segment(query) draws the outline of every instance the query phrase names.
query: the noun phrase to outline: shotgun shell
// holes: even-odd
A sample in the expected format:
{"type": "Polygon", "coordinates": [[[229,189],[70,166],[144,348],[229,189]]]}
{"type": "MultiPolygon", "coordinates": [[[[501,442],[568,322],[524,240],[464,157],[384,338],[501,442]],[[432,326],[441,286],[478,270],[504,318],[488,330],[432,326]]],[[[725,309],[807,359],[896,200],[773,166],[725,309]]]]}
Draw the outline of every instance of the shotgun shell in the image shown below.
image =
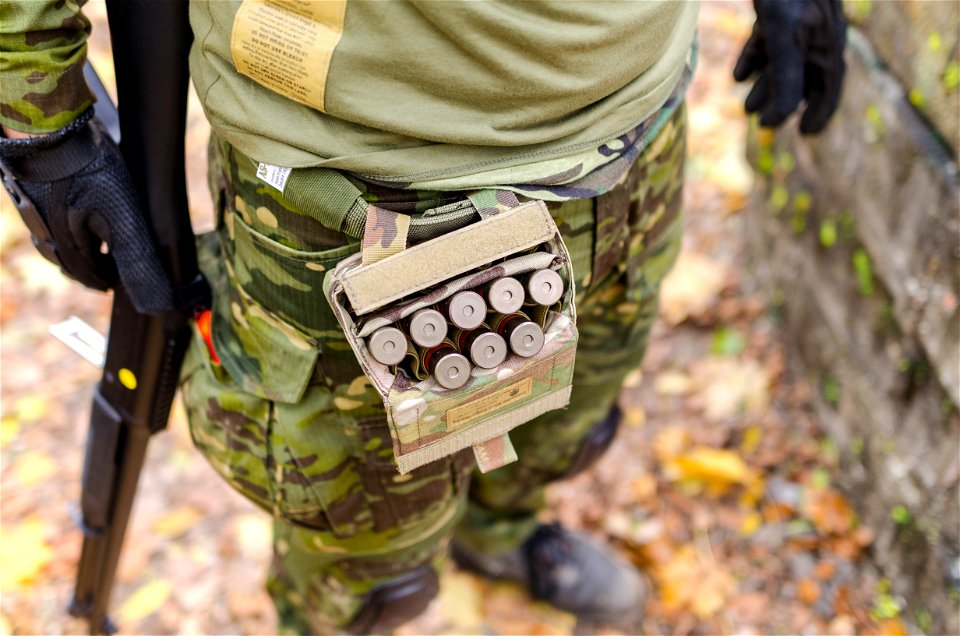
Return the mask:
{"type": "Polygon", "coordinates": [[[524,286],[514,277],[502,277],[484,285],[482,289],[484,295],[490,308],[497,313],[508,314],[518,311],[523,305],[525,298],[524,286]]]}
{"type": "Polygon", "coordinates": [[[551,306],[562,297],[564,289],[563,280],[557,272],[549,269],[541,269],[527,275],[523,280],[528,300],[540,305],[551,306]]]}
{"type": "Polygon", "coordinates": [[[423,354],[424,366],[441,386],[448,389],[456,389],[464,386],[469,379],[471,367],[467,358],[458,352],[455,347],[446,342],[427,350],[423,354]]]}
{"type": "Polygon", "coordinates": [[[508,344],[511,351],[515,354],[522,357],[530,357],[536,355],[542,349],[545,339],[543,330],[522,313],[517,312],[512,314],[498,316],[491,326],[508,344]]]}
{"type": "Polygon", "coordinates": [[[442,314],[434,309],[422,308],[413,313],[405,322],[409,336],[418,346],[429,348],[440,344],[446,336],[448,325],[442,314]]]}
{"type": "Polygon", "coordinates": [[[473,329],[481,325],[486,316],[486,304],[482,296],[473,291],[461,291],[445,299],[438,304],[439,309],[455,327],[462,329],[473,329]]]}
{"type": "Polygon", "coordinates": [[[407,350],[407,338],[401,330],[393,326],[386,326],[379,329],[369,336],[367,344],[373,358],[384,365],[391,366],[397,364],[405,357],[407,350]]]}
{"type": "Polygon", "coordinates": [[[488,369],[497,367],[504,361],[508,352],[507,344],[503,337],[484,327],[471,330],[460,330],[456,332],[454,339],[458,346],[460,351],[464,352],[475,365],[481,368],[488,369]]]}

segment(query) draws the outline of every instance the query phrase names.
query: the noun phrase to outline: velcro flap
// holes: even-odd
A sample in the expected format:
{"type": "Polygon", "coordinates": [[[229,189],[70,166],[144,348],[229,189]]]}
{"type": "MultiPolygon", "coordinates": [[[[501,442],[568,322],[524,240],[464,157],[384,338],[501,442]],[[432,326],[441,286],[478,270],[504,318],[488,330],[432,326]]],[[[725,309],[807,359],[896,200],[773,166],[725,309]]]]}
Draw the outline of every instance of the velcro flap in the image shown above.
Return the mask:
{"type": "Polygon", "coordinates": [[[345,273],[343,277],[343,286],[355,314],[362,315],[413,293],[521,250],[535,246],[553,237],[558,231],[544,203],[540,201],[532,201],[408,249],[379,261],[345,273]]]}
{"type": "Polygon", "coordinates": [[[484,474],[518,460],[518,456],[509,438],[509,434],[504,434],[472,447],[474,452],[478,468],[484,474]]]}

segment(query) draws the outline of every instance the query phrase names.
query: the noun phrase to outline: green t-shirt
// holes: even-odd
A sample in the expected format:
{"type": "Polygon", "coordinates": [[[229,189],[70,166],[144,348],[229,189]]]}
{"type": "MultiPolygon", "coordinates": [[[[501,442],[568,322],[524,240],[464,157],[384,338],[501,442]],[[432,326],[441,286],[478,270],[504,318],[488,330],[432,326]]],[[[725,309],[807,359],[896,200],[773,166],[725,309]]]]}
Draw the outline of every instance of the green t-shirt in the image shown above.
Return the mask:
{"type": "Polygon", "coordinates": [[[684,1],[502,2],[334,0],[320,3],[304,0],[190,2],[191,22],[197,37],[190,57],[194,82],[213,129],[242,152],[260,161],[284,167],[326,166],[401,185],[429,181],[435,186],[459,176],[488,172],[576,155],[635,128],[662,106],[681,80],[695,33],[697,3],[684,1]]]}

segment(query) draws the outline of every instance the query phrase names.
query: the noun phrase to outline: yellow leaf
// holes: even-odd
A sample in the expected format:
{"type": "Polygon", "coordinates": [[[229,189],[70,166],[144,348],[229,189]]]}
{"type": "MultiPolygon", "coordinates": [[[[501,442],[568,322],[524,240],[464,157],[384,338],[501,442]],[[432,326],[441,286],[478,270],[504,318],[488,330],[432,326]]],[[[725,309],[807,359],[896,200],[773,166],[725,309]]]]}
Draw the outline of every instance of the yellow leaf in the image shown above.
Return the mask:
{"type": "Polygon", "coordinates": [[[17,436],[19,434],[20,426],[19,422],[13,417],[3,417],[0,421],[0,447],[5,447],[11,443],[17,436]]]}
{"type": "Polygon", "coordinates": [[[757,425],[752,425],[745,430],[742,442],[740,448],[741,452],[745,455],[750,455],[758,448],[763,436],[763,428],[757,425]]]}
{"type": "Polygon", "coordinates": [[[450,623],[450,628],[457,633],[474,633],[482,630],[483,622],[483,593],[477,579],[471,575],[453,571],[445,573],[441,580],[441,588],[438,596],[440,613],[446,621],[450,623]]]}
{"type": "Polygon", "coordinates": [[[631,407],[624,410],[624,419],[627,425],[633,427],[642,427],[647,421],[645,410],[641,407],[631,407]]]}
{"type": "Polygon", "coordinates": [[[166,537],[173,538],[180,536],[192,527],[194,523],[201,518],[202,513],[195,508],[189,506],[185,506],[168,512],[158,519],[153,525],[153,530],[158,534],[166,537]]]}
{"type": "Polygon", "coordinates": [[[0,542],[0,590],[10,590],[26,586],[35,581],[37,574],[52,560],[53,552],[43,537],[45,524],[38,518],[32,517],[15,526],[5,525],[0,542]]]}
{"type": "Polygon", "coordinates": [[[675,457],[671,464],[678,479],[687,479],[705,482],[742,483],[747,483],[752,480],[754,475],[744,461],[733,451],[717,449],[706,447],[698,447],[693,449],[688,453],[675,457]]]}
{"type": "Polygon", "coordinates": [[[42,451],[27,451],[17,456],[12,465],[12,469],[16,479],[21,485],[32,485],[43,481],[55,475],[58,470],[58,464],[50,455],[42,451]]]}
{"type": "Polygon", "coordinates": [[[740,527],[740,534],[745,537],[749,537],[756,533],[762,525],[763,519],[759,512],[754,511],[748,514],[743,520],[740,527]]]}
{"type": "Polygon", "coordinates": [[[143,585],[122,603],[117,613],[118,619],[122,622],[129,623],[139,621],[160,609],[171,595],[171,586],[166,580],[155,580],[143,585]]]}
{"type": "Polygon", "coordinates": [[[665,464],[684,451],[688,448],[691,442],[691,437],[689,431],[683,427],[675,425],[665,427],[656,434],[653,443],[653,447],[655,455],[660,462],[665,464]]]}
{"type": "Polygon", "coordinates": [[[44,419],[48,412],[48,400],[41,395],[31,394],[22,397],[18,399],[15,405],[15,415],[18,420],[22,422],[35,422],[44,419]]]}

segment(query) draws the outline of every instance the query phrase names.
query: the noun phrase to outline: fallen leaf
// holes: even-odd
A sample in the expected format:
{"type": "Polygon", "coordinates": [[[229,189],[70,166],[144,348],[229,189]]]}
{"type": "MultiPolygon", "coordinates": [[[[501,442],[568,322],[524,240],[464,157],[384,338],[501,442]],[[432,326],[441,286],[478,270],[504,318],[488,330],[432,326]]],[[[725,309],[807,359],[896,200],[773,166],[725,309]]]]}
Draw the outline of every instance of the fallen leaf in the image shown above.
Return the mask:
{"type": "Polygon", "coordinates": [[[657,394],[666,396],[685,395],[691,391],[693,387],[693,382],[690,376],[680,371],[673,370],[659,373],[656,378],[654,384],[654,390],[657,394]]]}
{"type": "Polygon", "coordinates": [[[817,530],[823,535],[847,533],[853,526],[856,521],[856,514],[852,507],[844,496],[835,490],[829,489],[812,489],[808,488],[805,493],[802,510],[803,514],[812,522],[817,530]]]}
{"type": "Polygon", "coordinates": [[[642,370],[638,368],[629,373],[622,383],[623,388],[636,388],[642,385],[643,379],[643,374],[642,370]]]}
{"type": "Polygon", "coordinates": [[[739,531],[742,537],[749,537],[756,533],[759,530],[763,523],[763,518],[759,512],[752,511],[742,520],[739,531]]]}
{"type": "Polygon", "coordinates": [[[647,420],[645,410],[640,407],[630,407],[624,409],[623,414],[624,420],[628,426],[636,428],[644,426],[647,420]]]}
{"type": "Polygon", "coordinates": [[[829,561],[821,561],[815,566],[814,575],[819,581],[829,581],[835,576],[837,569],[835,564],[829,561]]]}
{"type": "Polygon", "coordinates": [[[6,447],[18,436],[20,429],[20,425],[16,418],[7,416],[0,419],[0,447],[6,447]]]}
{"type": "Polygon", "coordinates": [[[18,399],[15,404],[15,417],[21,422],[29,423],[39,421],[45,418],[49,410],[49,400],[45,396],[34,394],[28,394],[18,399]]]}
{"type": "Polygon", "coordinates": [[[472,575],[455,571],[449,571],[442,576],[438,602],[441,616],[449,623],[451,630],[457,633],[473,633],[482,630],[483,618],[482,606],[483,602],[483,594],[479,581],[472,575]]]}
{"type": "Polygon", "coordinates": [[[690,481],[702,483],[713,493],[722,495],[731,485],[738,484],[752,486],[760,480],[759,475],[754,471],[733,451],[703,447],[696,447],[688,452],[678,455],[664,465],[667,477],[675,481],[690,481]]]}
{"type": "Polygon", "coordinates": [[[651,500],[656,496],[657,490],[657,480],[652,474],[643,474],[634,479],[631,486],[635,501],[641,503],[651,500]]]}
{"type": "Polygon", "coordinates": [[[176,538],[183,534],[188,530],[203,516],[201,512],[192,506],[184,506],[170,511],[166,513],[155,522],[152,527],[154,532],[162,536],[170,538],[176,538]]]}
{"type": "Polygon", "coordinates": [[[710,617],[723,607],[736,590],[736,581],[721,563],[705,562],[698,556],[693,546],[687,545],[677,550],[669,561],[654,570],[654,577],[657,583],[663,605],[668,612],[690,611],[702,620],[710,617]]]}
{"type": "Polygon", "coordinates": [[[711,420],[718,421],[739,415],[760,413],[769,406],[769,379],[763,367],[753,359],[741,360],[730,358],[721,358],[709,357],[694,364],[691,369],[695,384],[695,392],[706,417],[711,420]]]}
{"type": "Polygon", "coordinates": [[[54,476],[59,471],[59,465],[48,453],[38,450],[31,450],[18,455],[12,464],[11,469],[16,480],[22,485],[27,486],[36,484],[54,476]]]}
{"type": "Polygon", "coordinates": [[[42,520],[36,517],[31,517],[16,525],[4,524],[2,538],[0,542],[0,590],[11,590],[28,586],[35,582],[38,574],[49,564],[54,552],[44,538],[45,525],[42,520]]]}
{"type": "Polygon", "coordinates": [[[820,598],[820,590],[819,586],[816,582],[809,579],[803,579],[798,581],[796,586],[797,598],[804,603],[808,605],[812,605],[820,598]]]}
{"type": "Polygon", "coordinates": [[[866,630],[865,634],[872,636],[908,636],[909,632],[906,626],[902,620],[898,618],[890,618],[882,620],[874,629],[866,630]]]}
{"type": "Polygon", "coordinates": [[[687,251],[680,254],[673,268],[663,281],[660,298],[660,314],[668,324],[677,325],[690,317],[698,316],[707,310],[723,289],[727,275],[726,265],[697,253],[687,251]]]}
{"type": "Polygon", "coordinates": [[[138,589],[121,604],[117,612],[117,618],[123,623],[130,623],[138,621],[159,610],[166,602],[172,591],[171,585],[166,580],[158,579],[145,584],[138,589]]]}
{"type": "Polygon", "coordinates": [[[674,425],[669,425],[662,428],[656,435],[653,441],[653,448],[656,458],[663,464],[670,462],[673,458],[686,450],[689,446],[692,440],[690,433],[685,427],[674,425]]]}

